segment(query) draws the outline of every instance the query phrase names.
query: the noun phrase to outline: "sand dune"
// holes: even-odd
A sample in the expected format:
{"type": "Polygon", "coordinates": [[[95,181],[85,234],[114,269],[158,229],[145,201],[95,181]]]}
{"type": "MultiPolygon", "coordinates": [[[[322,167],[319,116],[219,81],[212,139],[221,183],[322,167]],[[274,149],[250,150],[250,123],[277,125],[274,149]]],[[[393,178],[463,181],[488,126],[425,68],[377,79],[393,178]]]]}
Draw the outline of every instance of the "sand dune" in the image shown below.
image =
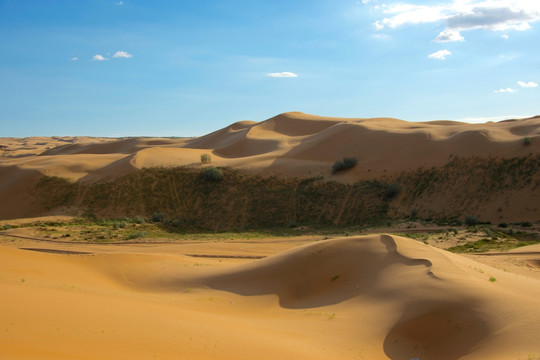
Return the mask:
{"type": "MultiPolygon", "coordinates": [[[[114,139],[81,137],[27,138],[22,139],[0,138],[0,145],[7,146],[0,154],[0,178],[9,179],[0,184],[0,204],[11,204],[13,193],[30,193],[40,175],[58,176],[74,180],[92,181],[113,179],[145,167],[168,167],[181,166],[200,167],[200,154],[211,153],[213,166],[230,167],[257,174],[287,177],[308,177],[321,176],[328,180],[352,183],[359,180],[378,179],[417,169],[443,166],[456,157],[503,158],[521,157],[540,154],[540,117],[476,124],[448,121],[412,122],[390,118],[354,119],[315,116],[297,112],[283,113],[263,122],[241,121],[202,137],[193,139],[143,138],[114,139]],[[349,171],[333,175],[331,171],[332,164],[346,156],[358,158],[358,165],[349,171]],[[523,145],[526,137],[530,139],[530,146],[523,145]]],[[[512,203],[514,198],[525,199],[524,207],[512,205],[515,216],[506,214],[508,219],[539,219],[529,214],[539,211],[528,191],[512,195],[506,194],[494,204],[481,209],[494,221],[500,216],[494,211],[504,203],[512,203]]],[[[30,196],[18,202],[14,214],[9,207],[0,205],[0,218],[42,215],[32,206],[30,196]]]]}
{"type": "MultiPolygon", "coordinates": [[[[209,258],[192,258],[183,254],[197,252],[197,245],[177,245],[173,248],[132,246],[101,248],[97,245],[79,245],[76,249],[89,251],[93,255],[68,255],[45,253],[0,246],[0,298],[2,302],[0,349],[1,359],[94,358],[145,359],[149,358],[236,359],[260,358],[339,359],[524,359],[540,352],[540,288],[537,280],[502,271],[412,240],[388,235],[380,235],[329,240],[305,245],[272,255],[283,245],[259,244],[270,257],[264,259],[230,262],[209,258]],[[498,280],[490,283],[490,276],[498,280]]],[[[219,246],[233,253],[243,254],[244,244],[225,243],[219,246]]]]}

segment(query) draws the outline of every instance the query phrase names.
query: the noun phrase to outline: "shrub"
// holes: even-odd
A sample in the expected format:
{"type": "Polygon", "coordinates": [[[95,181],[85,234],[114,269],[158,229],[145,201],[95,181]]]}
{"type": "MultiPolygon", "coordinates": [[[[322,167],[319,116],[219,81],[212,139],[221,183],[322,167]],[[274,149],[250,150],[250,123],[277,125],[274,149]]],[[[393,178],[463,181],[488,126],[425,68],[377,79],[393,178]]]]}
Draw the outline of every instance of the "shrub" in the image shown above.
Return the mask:
{"type": "Polygon", "coordinates": [[[131,239],[142,238],[146,236],[146,233],[144,232],[139,232],[141,231],[134,233],[128,236],[128,239],[131,239]]]}
{"type": "Polygon", "coordinates": [[[201,163],[206,164],[212,163],[211,162],[211,155],[206,153],[202,154],[200,156],[201,163]]]}
{"type": "Polygon", "coordinates": [[[478,224],[478,219],[476,217],[469,215],[465,217],[465,221],[464,221],[467,226],[473,226],[478,224]]]}
{"type": "Polygon", "coordinates": [[[205,168],[201,171],[201,177],[203,180],[212,181],[221,181],[223,178],[223,173],[221,169],[214,167],[210,166],[205,168]]]}
{"type": "Polygon", "coordinates": [[[163,222],[165,217],[164,214],[160,213],[153,213],[152,216],[152,221],[155,222],[163,222]]]}
{"type": "Polygon", "coordinates": [[[531,141],[529,137],[525,137],[523,140],[523,142],[525,146],[529,146],[531,143],[531,141]]]}
{"type": "Polygon", "coordinates": [[[508,224],[504,222],[499,224],[498,223],[498,227],[503,228],[507,228],[508,226],[508,224]]]}
{"type": "Polygon", "coordinates": [[[344,157],[342,161],[336,161],[333,165],[332,169],[334,174],[335,173],[349,169],[353,167],[357,164],[357,159],[352,157],[344,157]]]}
{"type": "Polygon", "coordinates": [[[145,222],[144,218],[141,217],[141,216],[137,216],[133,218],[133,222],[137,224],[144,224],[145,222]]]}

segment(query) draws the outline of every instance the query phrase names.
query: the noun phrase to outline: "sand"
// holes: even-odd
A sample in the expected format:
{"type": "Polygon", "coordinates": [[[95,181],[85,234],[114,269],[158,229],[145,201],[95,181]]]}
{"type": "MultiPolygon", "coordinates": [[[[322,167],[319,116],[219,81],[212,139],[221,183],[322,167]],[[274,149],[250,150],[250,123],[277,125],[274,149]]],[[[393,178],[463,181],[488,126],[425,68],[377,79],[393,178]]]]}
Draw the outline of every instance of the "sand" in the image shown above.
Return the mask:
{"type": "MultiPolygon", "coordinates": [[[[501,256],[459,256],[410,239],[385,234],[324,240],[300,239],[271,242],[262,240],[241,242],[117,245],[63,244],[0,236],[0,359],[355,359],[540,359],[540,253],[538,247],[527,247],[501,256]]],[[[322,175],[328,180],[348,182],[419,168],[445,165],[451,157],[514,157],[540,153],[540,118],[509,120],[496,123],[474,124],[447,121],[411,122],[390,118],[354,119],[323,117],[294,112],[282,114],[262,122],[242,121],[196,139],[131,138],[123,139],[75,137],[0,139],[0,193],[0,219],[13,219],[31,216],[34,205],[31,190],[42,175],[57,176],[83,181],[111,180],[137,169],[158,166],[188,166],[200,169],[200,154],[211,154],[214,166],[228,166],[257,174],[289,177],[322,175]],[[344,156],[356,157],[360,165],[344,174],[331,174],[331,165],[344,156]],[[533,141],[524,147],[525,136],[533,141]]],[[[519,203],[534,202],[538,195],[523,193],[513,199],[519,203]]]]}
{"type": "Polygon", "coordinates": [[[5,359],[87,359],[104,358],[127,359],[253,359],[293,358],[298,359],[525,359],[540,355],[540,280],[504,271],[409,239],[386,235],[371,235],[305,243],[250,241],[245,243],[145,245],[70,245],[38,244],[25,239],[14,243],[3,241],[0,247],[0,331],[0,358],[5,359]],[[259,260],[186,256],[190,254],[209,255],[213,254],[268,256],[259,260]],[[32,247],[50,250],[57,247],[63,254],[23,249],[32,247]]]}

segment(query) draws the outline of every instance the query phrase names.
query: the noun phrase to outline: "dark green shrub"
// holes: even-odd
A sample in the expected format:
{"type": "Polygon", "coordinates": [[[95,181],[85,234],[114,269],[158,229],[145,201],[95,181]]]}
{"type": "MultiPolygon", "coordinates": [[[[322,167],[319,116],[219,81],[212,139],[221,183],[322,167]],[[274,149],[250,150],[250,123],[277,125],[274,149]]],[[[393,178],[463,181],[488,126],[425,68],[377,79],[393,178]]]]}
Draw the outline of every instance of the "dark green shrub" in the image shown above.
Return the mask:
{"type": "Polygon", "coordinates": [[[200,175],[203,180],[210,181],[221,181],[223,178],[223,173],[221,169],[214,167],[210,166],[205,168],[201,171],[201,175],[200,175]]]}
{"type": "Polygon", "coordinates": [[[508,224],[503,222],[503,223],[498,224],[498,227],[503,228],[507,228],[508,226],[508,224]]]}
{"type": "Polygon", "coordinates": [[[333,165],[332,169],[334,174],[335,173],[349,169],[353,167],[357,164],[357,159],[352,157],[344,157],[342,161],[336,161],[333,165]]]}
{"type": "Polygon", "coordinates": [[[152,216],[152,221],[155,222],[163,222],[165,217],[164,214],[160,213],[153,213],[152,216]]]}
{"type": "Polygon", "coordinates": [[[200,159],[202,164],[207,164],[211,163],[211,155],[206,153],[202,154],[201,153],[200,159]]]}
{"type": "Polygon", "coordinates": [[[525,146],[529,146],[531,143],[531,141],[529,137],[525,137],[523,140],[523,142],[525,146]]]}

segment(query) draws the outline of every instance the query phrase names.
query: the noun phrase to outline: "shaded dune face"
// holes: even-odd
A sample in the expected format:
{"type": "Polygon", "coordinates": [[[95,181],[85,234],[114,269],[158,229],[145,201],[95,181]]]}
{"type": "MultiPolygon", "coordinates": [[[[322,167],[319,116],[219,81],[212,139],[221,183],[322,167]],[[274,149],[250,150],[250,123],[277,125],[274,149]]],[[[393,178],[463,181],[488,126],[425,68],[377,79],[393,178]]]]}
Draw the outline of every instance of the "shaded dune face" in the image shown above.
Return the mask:
{"type": "Polygon", "coordinates": [[[384,352],[392,360],[403,359],[404,354],[410,354],[412,358],[423,359],[456,360],[470,353],[474,348],[491,334],[490,328],[479,313],[472,309],[470,303],[452,303],[442,304],[435,302],[427,302],[425,303],[414,303],[407,306],[404,311],[402,316],[389,332],[384,341],[384,352]]]}
{"type": "Polygon", "coordinates": [[[359,296],[365,296],[377,299],[398,295],[409,291],[408,284],[398,282],[410,276],[420,280],[419,285],[435,291],[442,286],[441,281],[432,270],[432,262],[427,259],[409,257],[400,253],[393,238],[387,235],[325,241],[310,245],[258,261],[227,273],[200,278],[197,283],[216,289],[232,292],[246,296],[277,294],[280,306],[287,308],[310,308],[337,304],[359,296]]]}

